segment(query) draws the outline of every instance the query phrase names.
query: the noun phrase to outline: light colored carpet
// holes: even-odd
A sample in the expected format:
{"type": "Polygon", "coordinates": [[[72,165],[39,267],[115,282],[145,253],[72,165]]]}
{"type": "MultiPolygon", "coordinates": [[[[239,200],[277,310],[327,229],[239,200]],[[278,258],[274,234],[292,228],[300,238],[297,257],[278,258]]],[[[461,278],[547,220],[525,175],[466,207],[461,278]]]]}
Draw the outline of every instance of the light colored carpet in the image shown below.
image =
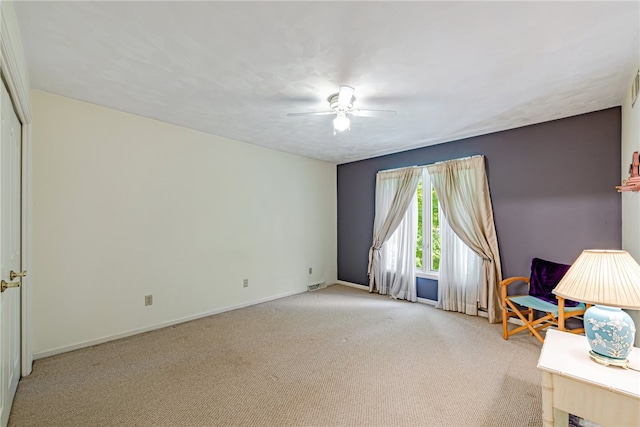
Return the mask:
{"type": "Polygon", "coordinates": [[[500,325],[490,325],[486,319],[438,310],[428,305],[394,301],[387,297],[336,284],[325,289],[265,303],[36,361],[32,374],[20,381],[8,426],[408,426],[542,426],[540,374],[536,367],[541,345],[525,333],[503,340],[500,325]]]}

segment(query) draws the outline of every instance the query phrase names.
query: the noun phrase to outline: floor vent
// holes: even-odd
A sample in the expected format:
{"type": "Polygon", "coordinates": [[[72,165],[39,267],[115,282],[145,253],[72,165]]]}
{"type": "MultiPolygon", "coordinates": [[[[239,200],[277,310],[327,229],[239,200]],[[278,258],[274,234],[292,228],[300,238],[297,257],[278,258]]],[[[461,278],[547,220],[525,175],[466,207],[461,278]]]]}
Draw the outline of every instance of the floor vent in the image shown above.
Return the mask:
{"type": "Polygon", "coordinates": [[[325,282],[316,282],[318,283],[309,284],[308,287],[308,291],[313,291],[326,287],[325,284],[325,282]]]}

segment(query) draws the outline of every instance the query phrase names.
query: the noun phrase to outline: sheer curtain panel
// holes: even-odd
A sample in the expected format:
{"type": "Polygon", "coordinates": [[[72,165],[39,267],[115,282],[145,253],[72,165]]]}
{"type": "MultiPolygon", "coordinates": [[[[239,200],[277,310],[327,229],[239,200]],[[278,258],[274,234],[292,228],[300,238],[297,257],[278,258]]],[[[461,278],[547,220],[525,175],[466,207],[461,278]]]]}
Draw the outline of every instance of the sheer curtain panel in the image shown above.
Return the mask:
{"type": "Polygon", "coordinates": [[[490,323],[498,323],[501,318],[501,311],[498,284],[501,280],[501,264],[492,208],[485,168],[485,156],[474,156],[474,157],[443,162],[427,166],[432,182],[437,194],[444,215],[449,225],[462,241],[482,258],[482,265],[480,270],[479,291],[479,306],[486,309],[490,323]]]}
{"type": "Polygon", "coordinates": [[[377,289],[380,294],[388,294],[394,298],[415,302],[417,299],[415,279],[415,260],[417,225],[417,211],[416,192],[422,173],[422,168],[411,167],[395,170],[378,172],[376,179],[375,214],[372,245],[369,252],[369,289],[371,293],[377,289]]]}
{"type": "Polygon", "coordinates": [[[482,259],[458,237],[446,220],[440,222],[441,250],[441,259],[439,267],[438,290],[438,300],[435,307],[449,311],[455,311],[470,315],[478,315],[478,303],[480,299],[480,282],[482,259]]]}

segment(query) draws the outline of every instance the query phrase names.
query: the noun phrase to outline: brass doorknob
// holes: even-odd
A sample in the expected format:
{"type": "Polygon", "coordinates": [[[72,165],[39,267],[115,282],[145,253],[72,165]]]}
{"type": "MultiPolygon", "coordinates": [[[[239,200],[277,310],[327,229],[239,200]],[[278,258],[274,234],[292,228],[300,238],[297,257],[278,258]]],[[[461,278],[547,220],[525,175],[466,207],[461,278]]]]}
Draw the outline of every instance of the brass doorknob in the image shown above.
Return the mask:
{"type": "Polygon", "coordinates": [[[0,285],[0,292],[4,292],[6,289],[11,288],[17,288],[21,286],[20,282],[7,283],[5,280],[1,280],[0,285]]]}
{"type": "Polygon", "coordinates": [[[19,277],[24,277],[28,274],[26,273],[28,272],[24,271],[17,273],[12,270],[11,272],[10,270],[10,280],[13,280],[19,277]]]}

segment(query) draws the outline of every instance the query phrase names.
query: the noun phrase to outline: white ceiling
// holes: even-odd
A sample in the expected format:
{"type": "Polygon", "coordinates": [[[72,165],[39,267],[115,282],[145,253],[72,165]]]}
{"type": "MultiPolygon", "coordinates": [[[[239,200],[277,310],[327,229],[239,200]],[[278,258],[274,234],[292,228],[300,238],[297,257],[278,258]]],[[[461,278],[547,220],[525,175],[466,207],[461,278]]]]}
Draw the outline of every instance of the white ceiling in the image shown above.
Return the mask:
{"type": "Polygon", "coordinates": [[[301,2],[44,2],[20,2],[16,5],[32,87],[232,139],[338,164],[370,157],[556,119],[621,105],[640,60],[640,2],[617,2],[301,2]],[[332,116],[286,117],[289,112],[321,111],[329,108],[326,100],[342,83],[356,88],[355,108],[397,110],[397,116],[380,118],[353,117],[350,131],[333,136],[332,116]]]}

